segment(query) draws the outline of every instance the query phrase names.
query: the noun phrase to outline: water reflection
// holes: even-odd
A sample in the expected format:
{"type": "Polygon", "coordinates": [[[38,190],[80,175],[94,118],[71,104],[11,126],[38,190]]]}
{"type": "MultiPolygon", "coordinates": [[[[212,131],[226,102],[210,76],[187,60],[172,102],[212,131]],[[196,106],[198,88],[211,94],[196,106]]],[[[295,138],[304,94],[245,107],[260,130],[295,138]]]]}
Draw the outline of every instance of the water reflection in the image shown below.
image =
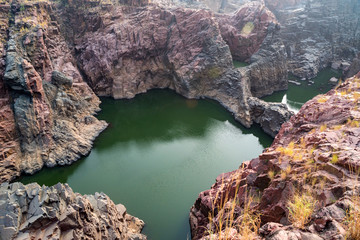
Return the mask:
{"type": "Polygon", "coordinates": [[[130,100],[122,100],[102,99],[101,111],[98,117],[111,123],[110,127],[99,136],[90,155],[70,166],[45,169],[34,175],[21,178],[22,182],[27,183],[35,181],[41,184],[52,185],[58,182],[67,182],[74,190],[83,194],[92,194],[97,191],[101,191],[109,195],[115,203],[122,203],[127,207],[128,212],[144,220],[147,224],[144,233],[148,235],[150,239],[161,239],[184,240],[189,233],[188,216],[190,208],[200,192],[209,188],[218,174],[236,169],[244,161],[249,160],[259,155],[263,149],[271,144],[272,138],[262,132],[258,126],[246,129],[233,119],[232,115],[217,103],[209,100],[187,100],[171,91],[155,90],[130,100]]]}

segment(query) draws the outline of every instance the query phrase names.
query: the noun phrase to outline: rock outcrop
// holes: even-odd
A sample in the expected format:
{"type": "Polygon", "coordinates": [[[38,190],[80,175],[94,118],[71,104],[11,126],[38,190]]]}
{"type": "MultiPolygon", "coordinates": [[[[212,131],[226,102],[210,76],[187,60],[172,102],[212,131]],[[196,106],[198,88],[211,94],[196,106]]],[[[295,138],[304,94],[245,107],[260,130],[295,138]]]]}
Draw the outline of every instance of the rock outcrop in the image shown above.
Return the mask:
{"type": "Polygon", "coordinates": [[[281,103],[269,103],[254,97],[251,97],[247,100],[251,110],[251,115],[254,121],[259,124],[266,133],[273,137],[275,137],[280,130],[280,126],[279,126],[278,122],[285,122],[291,118],[292,113],[288,111],[287,106],[281,103]]]}
{"type": "MultiPolygon", "coordinates": [[[[3,9],[8,11],[6,17],[11,16],[9,27],[4,25],[4,30],[9,32],[5,61],[7,65],[2,68],[3,74],[0,82],[1,90],[4,94],[2,101],[2,117],[0,122],[4,145],[1,145],[2,157],[0,163],[0,182],[7,181],[14,179],[22,172],[31,174],[39,170],[45,165],[49,167],[60,165],[70,164],[81,156],[87,154],[91,149],[94,138],[108,125],[104,122],[99,121],[93,116],[99,109],[99,101],[97,97],[83,80],[69,48],[60,33],[59,27],[56,23],[51,21],[51,6],[45,2],[23,4],[1,5],[3,9]]],[[[6,34],[1,36],[6,38],[6,34]]]]}
{"type": "Polygon", "coordinates": [[[140,233],[144,225],[143,221],[128,214],[125,207],[120,204],[116,205],[103,193],[95,193],[95,195],[82,195],[73,192],[71,188],[66,184],[58,184],[51,187],[41,186],[35,183],[24,185],[20,183],[3,183],[0,187],[0,239],[87,239],[99,239],[144,240],[147,238],[140,233]]]}
{"type": "Polygon", "coordinates": [[[209,232],[214,238],[221,233],[225,234],[225,229],[220,230],[215,227],[232,219],[232,226],[227,226],[228,234],[232,234],[232,239],[240,239],[242,217],[246,207],[254,210],[256,214],[260,214],[261,227],[258,233],[258,238],[273,239],[345,239],[347,223],[345,219],[346,213],[352,205],[359,194],[360,184],[357,173],[360,168],[359,149],[360,132],[359,127],[360,113],[359,109],[360,81],[359,76],[355,76],[327,94],[318,96],[306,103],[295,116],[291,117],[290,121],[284,124],[272,145],[263,152],[259,157],[244,163],[240,169],[218,176],[214,185],[208,190],[201,193],[191,209],[190,218],[193,239],[209,239],[209,232]],[[297,228],[289,216],[289,201],[295,193],[311,194],[315,205],[314,211],[303,228],[297,228]]]}
{"type": "Polygon", "coordinates": [[[269,24],[276,24],[277,22],[273,13],[262,4],[258,2],[251,2],[241,6],[236,12],[230,15],[219,15],[218,19],[221,35],[229,47],[234,60],[243,61],[249,60],[252,55],[259,50],[265,38],[268,34],[268,28],[269,24]]]}

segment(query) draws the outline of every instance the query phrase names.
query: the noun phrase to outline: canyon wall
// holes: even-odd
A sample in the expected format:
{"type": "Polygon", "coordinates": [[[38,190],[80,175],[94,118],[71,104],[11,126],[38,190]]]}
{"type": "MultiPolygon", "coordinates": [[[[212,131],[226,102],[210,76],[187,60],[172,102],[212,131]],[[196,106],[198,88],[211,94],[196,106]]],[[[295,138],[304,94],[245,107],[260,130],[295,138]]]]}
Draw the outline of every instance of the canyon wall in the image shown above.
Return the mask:
{"type": "MultiPolygon", "coordinates": [[[[278,36],[279,29],[273,16],[262,3],[250,3],[245,5],[237,12],[231,15],[215,15],[209,11],[178,8],[172,9],[151,5],[145,8],[139,8],[134,12],[133,7],[113,5],[92,7],[85,4],[83,10],[66,9],[60,13],[59,20],[64,27],[64,33],[68,40],[74,47],[77,60],[90,85],[97,95],[118,98],[131,98],[152,88],[169,88],[188,98],[210,98],[218,101],[231,112],[245,126],[249,127],[255,119],[250,114],[251,109],[247,102],[248,97],[265,95],[277,90],[282,90],[287,88],[285,57],[285,48],[278,36]],[[239,53],[238,59],[251,61],[251,65],[244,69],[233,69],[232,58],[235,52],[239,53]],[[246,25],[250,25],[250,29],[246,29],[246,25]]],[[[283,106],[284,119],[290,116],[283,106]]]]}
{"type": "Polygon", "coordinates": [[[31,174],[39,170],[45,165],[49,167],[69,164],[90,151],[94,139],[107,125],[104,121],[99,121],[93,116],[99,109],[99,99],[83,80],[70,51],[60,33],[58,25],[51,18],[51,5],[45,2],[38,3],[1,5],[4,21],[10,24],[4,25],[2,37],[7,41],[6,52],[2,44],[4,54],[1,83],[0,84],[3,95],[1,130],[6,132],[1,140],[5,145],[1,145],[2,159],[0,163],[1,172],[0,177],[1,182],[12,180],[22,172],[31,174]]]}
{"type": "Polygon", "coordinates": [[[344,71],[355,56],[356,57],[360,50],[360,18],[358,14],[360,11],[360,5],[359,1],[353,0],[350,1],[338,0],[325,1],[321,0],[317,1],[311,0],[298,7],[291,9],[277,11],[276,15],[278,20],[282,25],[281,36],[286,46],[289,71],[300,78],[312,78],[316,76],[320,70],[331,65],[333,63],[338,63],[344,71]]]}
{"type": "Polygon", "coordinates": [[[249,207],[259,216],[260,222],[259,237],[271,239],[344,239],[347,233],[346,228],[347,224],[345,216],[349,209],[353,205],[360,186],[357,174],[359,167],[359,127],[360,113],[358,108],[359,104],[360,84],[360,73],[356,76],[349,79],[340,86],[324,95],[320,95],[309,101],[301,108],[299,112],[283,125],[272,145],[268,148],[257,158],[245,163],[237,170],[219,175],[211,189],[201,193],[191,209],[190,218],[193,239],[211,239],[228,234],[233,239],[241,239],[244,211],[249,211],[249,207]],[[290,218],[289,202],[296,193],[311,195],[316,207],[304,226],[300,228],[290,218]],[[230,227],[224,224],[232,219],[230,227]],[[224,227],[219,229],[222,222],[224,227]]]}

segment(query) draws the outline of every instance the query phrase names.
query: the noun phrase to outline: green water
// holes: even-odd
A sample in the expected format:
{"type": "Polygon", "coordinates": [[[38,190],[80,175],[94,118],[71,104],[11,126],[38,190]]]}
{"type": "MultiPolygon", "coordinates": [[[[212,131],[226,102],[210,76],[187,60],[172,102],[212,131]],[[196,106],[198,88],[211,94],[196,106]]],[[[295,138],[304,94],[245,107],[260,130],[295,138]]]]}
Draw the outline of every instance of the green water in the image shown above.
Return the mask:
{"type": "Polygon", "coordinates": [[[329,83],[329,79],[333,77],[339,78],[341,75],[341,73],[330,68],[328,68],[319,72],[316,78],[309,80],[315,82],[309,86],[309,81],[302,81],[292,76],[291,75],[290,80],[294,80],[302,84],[299,86],[290,82],[289,85],[288,90],[284,91],[280,91],[276,92],[269,96],[263,98],[263,100],[270,102],[281,102],[286,104],[290,110],[295,111],[293,112],[298,112],[302,105],[309,100],[316,96],[316,95],[325,93],[332,89],[334,86],[329,83]]]}
{"type": "Polygon", "coordinates": [[[248,63],[244,62],[237,61],[233,61],[234,68],[236,68],[245,67],[249,65],[248,63]]]}
{"type": "Polygon", "coordinates": [[[121,203],[125,205],[129,213],[142,219],[147,223],[143,233],[148,234],[148,239],[159,240],[184,240],[191,237],[188,221],[189,210],[200,192],[210,188],[218,174],[236,169],[243,161],[252,159],[260,154],[264,148],[271,144],[272,139],[257,126],[250,129],[245,129],[233,119],[232,115],[216,102],[207,100],[187,100],[171,91],[163,90],[153,90],[146,94],[140,95],[131,100],[122,100],[102,99],[101,111],[98,117],[110,123],[110,127],[98,137],[90,154],[77,162],[70,166],[45,169],[32,176],[26,176],[19,180],[24,183],[36,182],[47,185],[52,185],[58,182],[67,183],[76,191],[85,194],[92,194],[97,191],[106,193],[116,203],[121,203]]]}

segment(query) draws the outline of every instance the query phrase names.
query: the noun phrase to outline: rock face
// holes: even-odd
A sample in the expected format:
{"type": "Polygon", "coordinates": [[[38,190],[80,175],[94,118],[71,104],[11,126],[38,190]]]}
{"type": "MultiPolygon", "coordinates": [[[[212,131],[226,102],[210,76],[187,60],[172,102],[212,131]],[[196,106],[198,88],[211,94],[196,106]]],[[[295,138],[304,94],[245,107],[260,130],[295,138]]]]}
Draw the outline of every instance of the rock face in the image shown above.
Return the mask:
{"type": "Polygon", "coordinates": [[[256,123],[260,124],[264,131],[274,138],[279,131],[281,126],[276,123],[281,122],[285,122],[291,118],[292,114],[288,110],[285,104],[279,103],[269,103],[254,97],[248,98],[248,103],[251,109],[251,115],[253,119],[256,123]]]}
{"type": "Polygon", "coordinates": [[[360,70],[360,54],[355,58],[354,58],[351,64],[347,70],[346,72],[346,76],[349,77],[353,76],[359,72],[360,70]]]}
{"type": "Polygon", "coordinates": [[[10,26],[4,26],[9,33],[5,60],[6,64],[0,83],[0,88],[3,95],[1,107],[3,116],[0,120],[1,131],[4,133],[1,141],[5,144],[0,147],[2,154],[0,165],[0,182],[8,181],[18,176],[21,172],[32,173],[41,169],[45,165],[50,166],[69,164],[90,151],[94,139],[107,125],[104,121],[99,121],[93,116],[98,109],[100,101],[83,80],[70,51],[59,31],[59,27],[55,22],[51,22],[51,9],[48,4],[39,2],[22,5],[24,9],[20,10],[20,6],[15,3],[11,6],[0,5],[4,12],[11,17],[10,26]]]}
{"type": "Polygon", "coordinates": [[[82,195],[73,192],[67,184],[63,185],[60,183],[52,187],[42,187],[35,183],[24,185],[20,183],[5,183],[0,186],[0,238],[3,239],[92,239],[100,239],[145,240],[146,236],[139,234],[144,225],[143,221],[126,213],[126,209],[122,204],[116,205],[103,193],[95,193],[95,195],[82,195]]]}
{"type": "Polygon", "coordinates": [[[233,15],[220,15],[218,20],[221,33],[223,38],[229,47],[234,60],[243,61],[248,60],[256,52],[260,49],[260,47],[268,33],[268,28],[269,24],[276,24],[277,22],[275,16],[262,4],[258,2],[251,2],[241,6],[233,15]]]}
{"type": "Polygon", "coordinates": [[[360,185],[357,174],[360,167],[359,153],[360,149],[358,144],[360,135],[359,126],[360,114],[359,109],[360,79],[356,76],[348,80],[337,88],[324,95],[320,95],[309,101],[300,109],[299,113],[291,117],[290,121],[284,124],[272,145],[257,158],[243,164],[241,168],[232,172],[220,175],[211,189],[201,193],[191,209],[190,218],[193,239],[209,239],[208,233],[213,233],[212,238],[221,233],[216,227],[227,219],[233,219],[231,227],[232,239],[238,239],[244,206],[248,206],[247,199],[252,198],[251,206],[260,216],[262,226],[259,231],[259,238],[272,239],[344,239],[346,234],[346,224],[345,219],[346,211],[353,205],[354,197],[359,194],[358,190],[360,185]],[[288,202],[295,193],[306,193],[311,192],[316,203],[314,211],[304,229],[297,228],[289,219],[288,202]],[[221,202],[221,207],[215,204],[221,202]]]}
{"type": "Polygon", "coordinates": [[[278,20],[282,25],[281,36],[287,49],[288,61],[289,70],[295,75],[301,78],[314,78],[320,70],[339,60],[345,60],[349,62],[357,55],[360,50],[360,29],[358,28],[359,20],[358,12],[360,11],[360,5],[359,1],[332,0],[328,1],[322,0],[318,1],[312,0],[295,9],[278,11],[276,14],[278,20]]]}

